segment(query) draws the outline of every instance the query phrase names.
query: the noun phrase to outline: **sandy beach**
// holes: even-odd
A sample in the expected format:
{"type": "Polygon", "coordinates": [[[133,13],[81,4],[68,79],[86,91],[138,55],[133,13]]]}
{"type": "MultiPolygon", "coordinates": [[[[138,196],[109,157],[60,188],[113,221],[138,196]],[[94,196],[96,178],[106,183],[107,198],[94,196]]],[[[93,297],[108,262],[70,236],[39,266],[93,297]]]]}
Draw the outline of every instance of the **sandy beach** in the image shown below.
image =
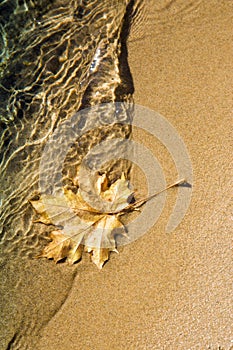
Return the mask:
{"type": "MultiPolygon", "coordinates": [[[[37,350],[110,350],[208,350],[233,350],[232,313],[233,298],[232,287],[232,223],[230,214],[232,210],[231,194],[232,186],[232,146],[231,135],[233,98],[232,93],[233,70],[232,65],[232,27],[233,3],[229,1],[163,1],[143,7],[143,11],[135,20],[128,42],[128,58],[135,88],[134,98],[135,104],[142,105],[160,113],[176,130],[186,145],[192,163],[193,177],[191,203],[183,220],[175,230],[168,234],[165,229],[176,199],[176,190],[168,192],[163,212],[156,224],[138,240],[119,249],[120,254],[113,254],[100,272],[86,255],[80,263],[71,267],[63,263],[55,265],[53,261],[42,259],[21,259],[13,255],[3,268],[2,299],[2,316],[3,344],[0,349],[37,350]],[[9,345],[14,334],[19,334],[15,348],[9,345]]],[[[177,175],[173,160],[169,154],[153,137],[148,137],[143,142],[160,162],[168,184],[176,180],[177,175]]]]}

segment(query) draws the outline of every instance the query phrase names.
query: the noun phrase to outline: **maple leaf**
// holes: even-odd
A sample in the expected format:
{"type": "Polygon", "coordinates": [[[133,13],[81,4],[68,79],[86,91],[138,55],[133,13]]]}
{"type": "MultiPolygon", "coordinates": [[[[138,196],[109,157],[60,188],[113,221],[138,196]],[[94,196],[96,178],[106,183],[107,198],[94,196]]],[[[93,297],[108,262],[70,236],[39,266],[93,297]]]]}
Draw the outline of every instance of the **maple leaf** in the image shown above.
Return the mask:
{"type": "Polygon", "coordinates": [[[39,200],[30,202],[35,210],[41,217],[34,222],[40,222],[48,225],[63,226],[63,229],[59,229],[52,231],[50,235],[51,241],[44,249],[38,257],[44,257],[50,259],[54,259],[56,263],[65,258],[69,264],[73,264],[81,259],[83,251],[90,253],[92,260],[100,270],[109,258],[111,252],[117,252],[116,245],[115,235],[118,234],[126,235],[125,228],[120,219],[120,217],[130,211],[136,210],[149,200],[164,191],[186,181],[181,179],[163,190],[146,198],[130,203],[133,197],[133,193],[129,185],[129,181],[125,178],[124,174],[110,186],[106,173],[97,178],[96,183],[96,190],[98,194],[107,205],[108,210],[102,211],[95,208],[85,201],[79,188],[77,194],[67,188],[63,188],[64,196],[43,195],[39,200]]]}
{"type": "Polygon", "coordinates": [[[84,200],[80,190],[75,194],[71,190],[64,188],[65,203],[63,198],[58,196],[44,195],[37,201],[30,201],[35,210],[41,217],[35,222],[40,222],[48,225],[53,223],[53,219],[56,218],[56,222],[64,222],[64,229],[60,230],[52,231],[50,237],[52,241],[45,247],[39,257],[45,257],[49,259],[54,259],[55,263],[65,258],[72,264],[81,259],[83,250],[91,254],[92,260],[100,270],[103,265],[109,258],[110,252],[117,252],[115,237],[121,228],[121,233],[124,234],[124,226],[120,220],[121,210],[129,205],[129,201],[133,194],[129,186],[129,181],[126,180],[124,174],[117,180],[113,184],[109,186],[107,176],[104,174],[97,179],[96,184],[97,193],[109,204],[110,211],[106,212],[99,211],[91,206],[84,200]]]}

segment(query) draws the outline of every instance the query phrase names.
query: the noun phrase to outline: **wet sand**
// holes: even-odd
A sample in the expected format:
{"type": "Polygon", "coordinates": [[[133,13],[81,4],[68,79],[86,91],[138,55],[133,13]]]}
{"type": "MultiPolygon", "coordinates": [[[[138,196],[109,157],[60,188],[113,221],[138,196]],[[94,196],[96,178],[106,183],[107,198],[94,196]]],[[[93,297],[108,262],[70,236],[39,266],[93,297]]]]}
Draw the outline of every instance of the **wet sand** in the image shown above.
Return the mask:
{"type": "MultiPolygon", "coordinates": [[[[222,1],[197,1],[197,7],[179,6],[182,2],[162,2],[172,4],[163,10],[156,9],[138,19],[138,24],[129,41],[129,62],[135,86],[135,103],[148,107],[160,113],[174,126],[185,143],[192,162],[194,178],[191,204],[184,219],[174,232],[167,234],[165,228],[175,200],[175,192],[169,193],[163,213],[155,226],[137,241],[120,249],[120,255],[113,254],[101,272],[86,258],[79,264],[73,267],[42,260],[14,260],[4,267],[8,279],[4,293],[6,301],[5,318],[3,326],[7,324],[3,349],[12,349],[6,346],[17,331],[22,335],[21,322],[24,326],[24,339],[18,336],[17,347],[11,347],[23,350],[26,337],[29,348],[41,350],[90,349],[96,350],[155,349],[178,350],[219,349],[229,350],[233,347],[232,320],[232,223],[230,219],[231,170],[230,163],[232,157],[230,131],[232,120],[232,83],[233,79],[232,60],[232,4],[227,1],[222,1]],[[27,318],[32,322],[36,334],[38,324],[39,336],[27,331],[27,318]],[[17,273],[21,275],[21,280],[13,280],[17,273]]],[[[168,183],[176,179],[176,170],[167,150],[158,150],[156,141],[149,137],[146,142],[160,161],[168,183]]]]}

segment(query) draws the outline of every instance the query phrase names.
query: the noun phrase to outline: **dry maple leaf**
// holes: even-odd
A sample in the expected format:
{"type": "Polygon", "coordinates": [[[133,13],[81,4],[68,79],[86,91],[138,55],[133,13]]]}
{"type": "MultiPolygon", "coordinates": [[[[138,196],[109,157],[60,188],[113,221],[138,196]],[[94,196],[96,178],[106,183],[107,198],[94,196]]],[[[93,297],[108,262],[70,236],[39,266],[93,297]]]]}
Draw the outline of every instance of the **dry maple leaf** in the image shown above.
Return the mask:
{"type": "Polygon", "coordinates": [[[96,184],[97,193],[108,205],[108,210],[104,212],[93,207],[85,201],[79,188],[77,195],[68,189],[64,189],[64,196],[43,195],[39,200],[30,202],[40,217],[36,222],[40,222],[47,225],[51,224],[59,226],[63,226],[63,229],[52,231],[50,237],[52,241],[47,245],[39,256],[54,260],[56,262],[66,258],[68,263],[72,264],[81,259],[83,251],[90,253],[92,260],[100,270],[103,265],[109,258],[110,252],[117,252],[115,236],[121,228],[120,234],[126,235],[125,228],[120,219],[120,217],[129,211],[136,210],[146,202],[160,193],[185,181],[186,180],[180,180],[169,186],[165,189],[145,199],[142,199],[130,204],[133,194],[132,190],[129,187],[129,182],[122,173],[121,179],[116,180],[113,184],[109,186],[107,176],[104,174],[97,179],[96,184]]]}
{"type": "Polygon", "coordinates": [[[124,174],[110,186],[107,185],[107,178],[105,174],[97,178],[96,186],[97,192],[100,197],[109,204],[110,211],[106,212],[102,212],[92,207],[84,200],[80,190],[76,194],[69,190],[64,188],[64,195],[67,203],[64,203],[64,197],[44,195],[38,201],[30,201],[33,207],[40,217],[36,222],[40,222],[47,225],[54,224],[54,219],[56,218],[55,222],[63,222],[65,226],[62,230],[53,231],[50,236],[52,240],[44,249],[39,257],[45,257],[49,259],[53,259],[57,262],[62,259],[66,258],[68,262],[72,264],[81,259],[83,250],[91,254],[92,260],[100,270],[109,257],[110,252],[117,252],[115,237],[116,232],[119,233],[119,228],[124,235],[124,225],[120,222],[121,211],[129,205],[129,201],[132,196],[132,192],[129,186],[129,181],[125,179],[124,174]]]}

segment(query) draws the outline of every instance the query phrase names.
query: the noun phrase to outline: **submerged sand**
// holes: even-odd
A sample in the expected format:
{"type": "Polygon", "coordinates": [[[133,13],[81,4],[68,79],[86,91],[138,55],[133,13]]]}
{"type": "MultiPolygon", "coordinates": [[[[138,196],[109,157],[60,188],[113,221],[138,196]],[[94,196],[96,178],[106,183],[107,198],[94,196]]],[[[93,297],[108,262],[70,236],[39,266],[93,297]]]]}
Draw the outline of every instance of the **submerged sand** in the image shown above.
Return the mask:
{"type": "MultiPolygon", "coordinates": [[[[231,130],[232,120],[232,83],[233,79],[232,54],[232,14],[233,7],[231,1],[196,1],[195,7],[191,1],[161,1],[152,8],[147,7],[135,23],[135,28],[129,40],[129,62],[135,86],[135,103],[148,107],[160,113],[174,126],[188,149],[194,173],[191,204],[184,219],[173,233],[165,233],[166,224],[174,204],[175,192],[169,194],[163,213],[153,228],[137,241],[120,249],[120,255],[113,254],[101,272],[86,258],[79,264],[73,267],[42,260],[11,260],[4,267],[3,295],[4,303],[2,332],[4,336],[2,349],[11,349],[10,342],[18,349],[59,350],[71,349],[116,350],[135,349],[140,350],[155,349],[178,350],[219,349],[230,350],[233,346],[232,321],[232,222],[230,218],[231,205],[230,200],[232,186],[230,162],[232,158],[231,130]]],[[[168,182],[176,179],[176,171],[168,152],[157,147],[157,141],[149,137],[145,142],[159,159],[168,182]]]]}

